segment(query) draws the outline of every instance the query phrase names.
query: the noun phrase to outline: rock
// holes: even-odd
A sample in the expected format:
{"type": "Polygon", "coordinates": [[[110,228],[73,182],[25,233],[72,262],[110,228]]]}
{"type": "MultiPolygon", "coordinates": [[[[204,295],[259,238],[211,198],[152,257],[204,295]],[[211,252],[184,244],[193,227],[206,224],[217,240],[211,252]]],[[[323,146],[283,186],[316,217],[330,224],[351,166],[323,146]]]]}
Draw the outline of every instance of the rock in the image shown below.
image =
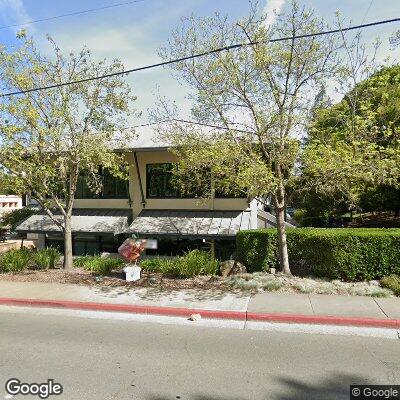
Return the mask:
{"type": "Polygon", "coordinates": [[[154,277],[150,277],[148,280],[149,283],[152,284],[157,284],[157,279],[154,277]]]}
{"type": "Polygon", "coordinates": [[[276,268],[272,268],[271,266],[270,271],[270,273],[274,275],[276,274],[276,268]]]}
{"type": "Polygon", "coordinates": [[[370,282],[369,280],[369,285],[374,286],[380,287],[378,286],[380,286],[380,282],[377,280],[371,280],[370,282]]]}
{"type": "Polygon", "coordinates": [[[239,262],[235,260],[228,260],[226,261],[222,261],[220,267],[220,271],[222,276],[225,277],[236,274],[245,273],[247,272],[246,267],[242,264],[239,262]]]}
{"type": "Polygon", "coordinates": [[[196,321],[201,319],[201,315],[199,314],[193,314],[187,319],[191,321],[196,321]]]}

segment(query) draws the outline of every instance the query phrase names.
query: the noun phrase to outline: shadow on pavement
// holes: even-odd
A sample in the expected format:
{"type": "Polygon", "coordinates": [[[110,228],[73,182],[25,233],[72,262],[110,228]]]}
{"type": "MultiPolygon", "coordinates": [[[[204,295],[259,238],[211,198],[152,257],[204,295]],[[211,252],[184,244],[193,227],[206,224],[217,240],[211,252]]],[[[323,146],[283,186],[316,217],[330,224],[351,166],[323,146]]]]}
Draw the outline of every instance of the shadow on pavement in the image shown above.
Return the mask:
{"type": "Polygon", "coordinates": [[[279,381],[284,389],[283,393],[270,396],[267,396],[266,399],[283,400],[337,400],[344,399],[348,400],[350,397],[350,385],[364,384],[368,384],[368,379],[357,375],[337,374],[330,377],[328,377],[315,384],[302,382],[304,381],[291,378],[278,378],[279,381]]]}
{"type": "Polygon", "coordinates": [[[127,295],[131,294],[141,300],[147,300],[156,301],[164,299],[166,296],[175,297],[179,297],[181,300],[189,302],[213,300],[222,300],[228,295],[237,298],[244,298],[249,296],[249,294],[241,292],[234,292],[225,290],[213,289],[193,288],[177,290],[178,289],[165,289],[146,287],[147,288],[117,287],[93,287],[92,290],[98,294],[104,295],[111,298],[117,298],[121,295],[127,295]]]}
{"type": "Polygon", "coordinates": [[[350,397],[350,385],[373,384],[369,379],[356,375],[337,374],[315,383],[311,383],[296,379],[277,377],[275,380],[281,384],[281,388],[279,391],[272,389],[270,393],[266,394],[263,398],[259,397],[255,397],[251,395],[251,389],[248,397],[233,396],[207,395],[201,395],[203,394],[184,396],[162,396],[156,395],[145,398],[147,400],[172,400],[176,399],[187,400],[274,400],[348,400],[350,397]]]}

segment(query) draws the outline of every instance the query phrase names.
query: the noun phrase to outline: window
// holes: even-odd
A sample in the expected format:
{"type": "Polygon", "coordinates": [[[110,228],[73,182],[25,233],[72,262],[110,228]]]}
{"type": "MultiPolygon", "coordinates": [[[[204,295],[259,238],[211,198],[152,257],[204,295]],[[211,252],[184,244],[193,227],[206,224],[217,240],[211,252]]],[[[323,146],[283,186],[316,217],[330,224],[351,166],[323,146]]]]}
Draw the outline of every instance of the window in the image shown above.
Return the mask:
{"type": "Polygon", "coordinates": [[[105,169],[101,169],[100,172],[102,181],[102,185],[100,193],[95,193],[88,188],[87,179],[85,175],[81,175],[78,180],[76,196],[76,199],[125,199],[129,198],[129,185],[128,181],[114,176],[105,169]]]}
{"type": "MultiPolygon", "coordinates": [[[[204,192],[202,189],[202,185],[204,182],[198,185],[194,184],[192,189],[193,189],[191,194],[183,195],[173,181],[173,169],[176,164],[170,163],[161,163],[157,164],[146,164],[146,198],[197,198],[204,197],[204,192]]],[[[232,191],[228,193],[224,193],[220,190],[215,190],[215,198],[245,198],[244,194],[242,193],[232,191]]],[[[209,171],[205,170],[204,175],[209,174],[209,171]]]]}
{"type": "Polygon", "coordinates": [[[183,197],[180,193],[178,188],[173,184],[173,173],[174,163],[162,163],[158,164],[146,164],[146,198],[181,198],[183,197]]]}

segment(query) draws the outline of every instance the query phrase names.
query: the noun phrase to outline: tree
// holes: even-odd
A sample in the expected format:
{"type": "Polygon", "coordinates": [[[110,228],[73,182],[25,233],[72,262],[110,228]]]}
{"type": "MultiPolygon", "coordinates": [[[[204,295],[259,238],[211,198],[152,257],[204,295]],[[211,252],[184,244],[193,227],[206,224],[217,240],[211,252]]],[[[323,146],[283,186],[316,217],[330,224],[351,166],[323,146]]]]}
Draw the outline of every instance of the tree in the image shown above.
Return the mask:
{"type": "MultiPolygon", "coordinates": [[[[350,208],[354,210],[362,206],[372,209],[366,197],[379,193],[391,202],[396,196],[400,197],[400,100],[400,65],[381,68],[365,79],[356,83],[340,102],[330,107],[318,109],[310,125],[308,143],[303,156],[303,180],[309,182],[310,186],[341,202],[345,201],[350,208]]],[[[388,201],[382,201],[376,210],[388,207],[388,201]]],[[[393,209],[398,209],[398,205],[393,201],[393,209]]]]}
{"type": "MultiPolygon", "coordinates": [[[[174,33],[168,44],[161,52],[164,59],[184,57],[237,43],[246,44],[241,48],[212,54],[174,64],[176,72],[192,89],[194,106],[192,110],[192,116],[196,123],[220,127],[205,134],[204,130],[175,122],[175,128],[161,133],[171,141],[180,160],[177,174],[192,179],[181,179],[181,185],[185,187],[207,182],[210,177],[212,184],[207,193],[217,188],[225,192],[240,191],[250,197],[271,195],[276,209],[280,264],[283,272],[290,274],[285,227],[286,188],[293,176],[300,143],[298,133],[323,80],[333,72],[336,66],[336,39],[331,36],[318,36],[295,39],[291,37],[319,32],[326,28],[325,23],[310,10],[300,7],[294,1],[287,12],[277,16],[273,29],[265,26],[266,15],[261,13],[258,4],[252,4],[250,13],[245,19],[231,23],[227,18],[217,14],[209,18],[197,19],[193,17],[184,19],[182,25],[174,33]],[[272,36],[277,37],[288,37],[291,39],[269,43],[272,36]]],[[[157,118],[173,118],[177,113],[165,100],[156,114],[157,118]]]]}
{"type": "Polygon", "coordinates": [[[4,195],[11,194],[13,190],[13,186],[12,177],[0,170],[0,195],[4,195]]]}
{"type": "Polygon", "coordinates": [[[117,59],[110,62],[93,60],[90,51],[85,48],[77,54],[71,53],[65,57],[53,40],[48,38],[54,57],[46,57],[39,52],[32,40],[28,40],[23,33],[18,36],[23,41],[21,47],[10,53],[5,47],[0,47],[0,77],[3,92],[29,90],[20,95],[2,97],[0,105],[0,166],[9,174],[13,176],[16,190],[29,190],[47,214],[62,231],[64,236],[65,250],[64,268],[72,268],[72,211],[78,180],[81,174],[85,174],[91,188],[96,191],[101,185],[98,169],[100,165],[116,172],[124,159],[110,151],[110,141],[123,137],[117,133],[124,123],[131,101],[135,99],[130,93],[130,89],[120,76],[111,77],[38,91],[28,91],[36,87],[55,85],[70,81],[81,80],[106,74],[123,71],[123,66],[117,59]]]}

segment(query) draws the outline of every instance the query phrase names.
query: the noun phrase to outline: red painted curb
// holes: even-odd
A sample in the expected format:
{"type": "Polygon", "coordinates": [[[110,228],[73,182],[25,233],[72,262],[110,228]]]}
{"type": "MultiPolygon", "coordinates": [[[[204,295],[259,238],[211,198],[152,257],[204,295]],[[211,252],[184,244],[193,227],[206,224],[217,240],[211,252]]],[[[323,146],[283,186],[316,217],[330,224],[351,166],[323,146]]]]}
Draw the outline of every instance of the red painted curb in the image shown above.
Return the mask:
{"type": "Polygon", "coordinates": [[[207,310],[199,309],[167,307],[136,305],[105,303],[82,302],[62,300],[19,299],[13,298],[0,298],[0,305],[42,307],[74,309],[98,311],[121,312],[152,315],[188,317],[192,314],[200,314],[203,318],[212,319],[222,319],[244,321],[273,322],[308,324],[349,326],[368,327],[374,327],[400,329],[400,320],[392,319],[381,319],[354,317],[324,316],[306,315],[253,313],[242,311],[207,310]]]}
{"type": "Polygon", "coordinates": [[[184,308],[137,305],[106,303],[82,302],[63,300],[20,299],[10,298],[0,298],[0,304],[3,305],[29,306],[36,307],[44,307],[89,310],[100,311],[121,312],[169,316],[175,316],[190,317],[191,314],[197,313],[206,318],[215,319],[246,320],[246,312],[242,311],[233,311],[211,310],[184,308]]]}
{"type": "Polygon", "coordinates": [[[302,324],[336,325],[345,326],[372,327],[391,328],[400,329],[400,320],[394,319],[381,319],[358,317],[325,316],[315,315],[303,315],[281,314],[265,314],[251,313],[247,312],[247,321],[272,322],[297,323],[302,324]]]}

